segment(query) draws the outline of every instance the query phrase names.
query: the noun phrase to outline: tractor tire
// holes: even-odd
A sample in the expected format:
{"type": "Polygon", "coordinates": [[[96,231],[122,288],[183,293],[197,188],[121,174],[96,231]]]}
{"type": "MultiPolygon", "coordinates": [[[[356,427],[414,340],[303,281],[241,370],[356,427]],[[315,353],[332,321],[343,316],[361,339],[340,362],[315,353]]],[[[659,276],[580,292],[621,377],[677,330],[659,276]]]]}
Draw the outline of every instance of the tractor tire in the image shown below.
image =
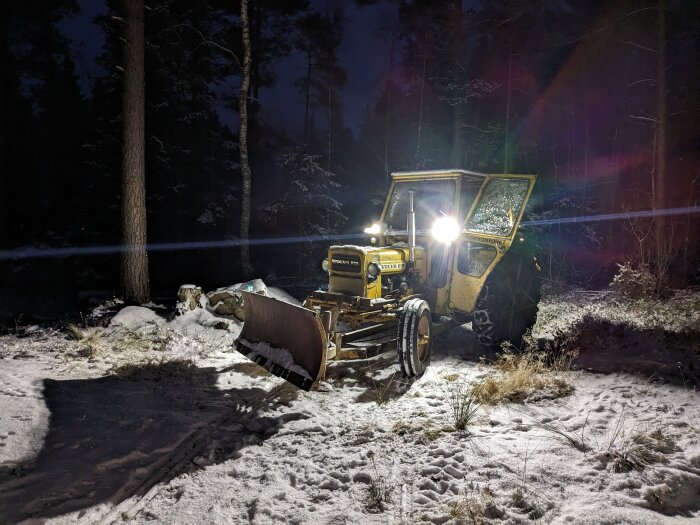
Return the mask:
{"type": "Polygon", "coordinates": [[[406,302],[399,320],[397,336],[397,348],[399,365],[403,375],[409,378],[421,376],[429,366],[432,347],[431,333],[432,329],[432,316],[427,302],[416,298],[406,302]]]}
{"type": "Polygon", "coordinates": [[[488,277],[477,301],[476,307],[472,314],[472,328],[481,344],[488,348],[498,348],[503,341],[508,341],[518,348],[521,344],[523,335],[535,323],[540,297],[540,283],[538,266],[533,256],[509,252],[488,277]]]}

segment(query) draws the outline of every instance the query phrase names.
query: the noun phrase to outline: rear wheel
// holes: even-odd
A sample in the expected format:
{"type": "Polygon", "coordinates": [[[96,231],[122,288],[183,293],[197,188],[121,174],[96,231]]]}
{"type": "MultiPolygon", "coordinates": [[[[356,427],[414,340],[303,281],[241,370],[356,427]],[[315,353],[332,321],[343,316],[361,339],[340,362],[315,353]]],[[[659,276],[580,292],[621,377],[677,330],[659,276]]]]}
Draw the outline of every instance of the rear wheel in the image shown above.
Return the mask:
{"type": "Polygon", "coordinates": [[[540,284],[539,273],[534,257],[510,252],[498,265],[488,278],[478,298],[476,307],[472,315],[472,327],[482,345],[489,347],[497,347],[504,341],[509,341],[516,346],[519,346],[525,333],[535,323],[540,293],[540,284]]]}
{"type": "Polygon", "coordinates": [[[403,312],[399,320],[397,339],[398,358],[401,370],[405,377],[417,377],[422,375],[429,365],[432,346],[431,334],[432,328],[432,319],[429,306],[426,301],[419,299],[410,299],[404,306],[403,312]]]}

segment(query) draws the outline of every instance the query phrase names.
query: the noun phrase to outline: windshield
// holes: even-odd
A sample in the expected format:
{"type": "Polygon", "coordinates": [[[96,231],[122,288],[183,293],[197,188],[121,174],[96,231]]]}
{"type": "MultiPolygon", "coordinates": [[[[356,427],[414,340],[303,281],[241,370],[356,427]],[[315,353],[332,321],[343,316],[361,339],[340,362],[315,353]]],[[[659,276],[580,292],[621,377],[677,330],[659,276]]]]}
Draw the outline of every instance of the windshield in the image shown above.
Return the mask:
{"type": "Polygon", "coordinates": [[[436,218],[442,214],[450,215],[453,211],[456,188],[456,180],[446,180],[412,181],[399,182],[395,184],[389,202],[384,220],[390,229],[402,231],[407,230],[407,216],[409,205],[409,189],[414,189],[414,206],[416,225],[416,230],[429,230],[436,218]]]}
{"type": "Polygon", "coordinates": [[[529,181],[525,179],[492,179],[487,184],[468,223],[468,231],[503,236],[510,235],[517,220],[523,203],[527,195],[529,185],[529,181]]]}

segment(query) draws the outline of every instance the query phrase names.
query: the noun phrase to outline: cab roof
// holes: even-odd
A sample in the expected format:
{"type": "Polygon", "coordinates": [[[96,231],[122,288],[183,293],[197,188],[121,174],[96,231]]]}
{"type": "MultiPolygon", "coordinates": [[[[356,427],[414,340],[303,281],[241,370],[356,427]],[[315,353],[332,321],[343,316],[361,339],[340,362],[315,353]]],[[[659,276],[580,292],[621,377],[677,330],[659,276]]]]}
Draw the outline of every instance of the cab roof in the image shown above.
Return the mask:
{"type": "Polygon", "coordinates": [[[486,178],[487,174],[471,171],[459,169],[450,169],[446,170],[430,170],[416,171],[394,172],[391,175],[393,180],[409,179],[413,180],[420,179],[432,179],[456,177],[463,175],[467,175],[482,178],[486,178]]]}

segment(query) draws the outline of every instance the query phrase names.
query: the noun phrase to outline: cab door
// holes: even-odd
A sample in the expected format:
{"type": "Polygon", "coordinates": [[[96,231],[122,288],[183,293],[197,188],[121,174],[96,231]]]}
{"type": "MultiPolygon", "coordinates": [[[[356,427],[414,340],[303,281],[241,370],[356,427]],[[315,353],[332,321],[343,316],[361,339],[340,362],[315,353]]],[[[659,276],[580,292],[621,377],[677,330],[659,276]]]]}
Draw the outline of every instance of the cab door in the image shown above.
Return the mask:
{"type": "Polygon", "coordinates": [[[450,282],[449,303],[450,309],[469,313],[473,310],[480,292],[486,279],[510,247],[516,234],[536,179],[535,175],[487,175],[466,217],[463,232],[456,243],[450,282]]]}

